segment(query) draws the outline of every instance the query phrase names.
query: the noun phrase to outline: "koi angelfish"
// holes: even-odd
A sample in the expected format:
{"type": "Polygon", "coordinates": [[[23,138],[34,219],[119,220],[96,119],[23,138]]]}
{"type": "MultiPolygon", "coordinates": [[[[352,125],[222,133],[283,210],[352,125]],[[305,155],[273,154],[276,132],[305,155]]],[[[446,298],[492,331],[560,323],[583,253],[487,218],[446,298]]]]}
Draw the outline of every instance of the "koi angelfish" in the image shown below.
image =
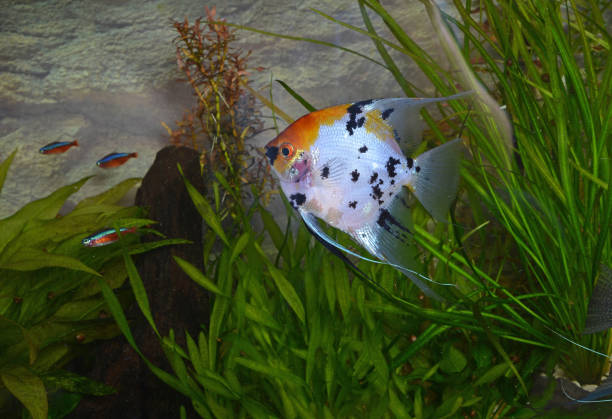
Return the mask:
{"type": "Polygon", "coordinates": [[[267,158],[279,179],[282,190],[312,233],[329,248],[335,248],[370,261],[344,247],[328,236],[318,223],[318,218],[348,234],[378,260],[393,266],[406,275],[429,296],[439,298],[419,277],[429,279],[416,272],[416,247],[412,239],[413,229],[409,204],[410,190],[436,220],[445,220],[449,208],[456,195],[458,185],[460,157],[462,145],[460,138],[449,141],[414,158],[405,156],[398,145],[399,141],[420,142],[422,127],[419,112],[424,105],[466,97],[471,91],[441,98],[395,98],[364,101],[322,109],[301,117],[265,146],[267,158]]]}

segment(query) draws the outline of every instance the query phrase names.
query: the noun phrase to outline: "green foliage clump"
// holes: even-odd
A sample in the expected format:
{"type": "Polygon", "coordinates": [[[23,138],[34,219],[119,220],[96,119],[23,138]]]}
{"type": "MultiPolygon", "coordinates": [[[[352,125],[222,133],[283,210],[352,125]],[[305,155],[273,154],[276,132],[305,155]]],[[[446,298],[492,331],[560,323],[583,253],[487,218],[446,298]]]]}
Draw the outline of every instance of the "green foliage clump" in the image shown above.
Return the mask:
{"type": "MultiPolygon", "coordinates": [[[[120,239],[121,244],[102,248],[86,248],[80,243],[83,238],[104,227],[142,227],[154,222],[143,218],[140,208],[118,206],[117,203],[140,179],[128,179],[99,195],[85,199],[66,215],[58,215],[59,211],[69,197],[83,186],[89,178],[84,178],[76,183],[60,188],[46,197],[27,204],[11,216],[0,220],[0,416],[12,417],[17,410],[14,401],[15,397],[25,406],[33,418],[62,417],[77,405],[83,394],[104,395],[112,393],[115,389],[61,369],[67,362],[82,352],[86,345],[97,340],[111,338],[120,333],[110,314],[100,290],[100,284],[113,288],[121,287],[127,276],[122,254],[126,252],[132,254],[149,250],[152,246],[138,244],[136,237],[125,236],[120,239]]],[[[0,190],[3,183],[15,152],[0,165],[0,190]]]]}
{"type": "MultiPolygon", "coordinates": [[[[196,206],[214,234],[208,236],[205,248],[211,249],[214,241],[220,241],[223,247],[219,253],[205,253],[205,270],[201,271],[179,257],[174,259],[191,278],[214,295],[209,324],[196,336],[186,335],[186,348],[179,347],[172,332],[161,340],[173,370],[174,376],[152,365],[152,370],[162,380],[191,399],[195,410],[203,417],[266,416],[295,417],[369,417],[389,413],[402,417],[416,414],[431,417],[449,417],[460,412],[471,412],[476,405],[491,412],[499,408],[500,392],[487,386],[501,380],[508,387],[504,396],[511,400],[516,397],[514,386],[507,376],[510,369],[504,360],[497,357],[486,339],[477,342],[411,314],[420,311],[427,314],[431,310],[414,296],[414,286],[406,281],[397,282],[396,270],[376,265],[367,271],[373,282],[354,281],[340,260],[330,256],[324,247],[312,244],[310,233],[301,225],[295,237],[291,232],[284,234],[271,213],[257,203],[248,210],[240,210],[235,223],[239,228],[231,237],[221,229],[221,222],[210,203],[186,181],[187,188],[196,206]],[[443,332],[454,337],[441,347],[428,346],[443,332]],[[267,233],[259,233],[252,228],[255,215],[261,217],[267,233]],[[262,249],[267,235],[273,243],[276,252],[272,257],[262,249]],[[459,385],[467,380],[476,381],[474,386],[459,385]],[[449,382],[458,385],[450,392],[449,382]]],[[[109,290],[106,294],[110,308],[124,334],[137,350],[120,304],[109,290]]],[[[433,318],[451,323],[463,316],[449,312],[430,313],[433,318]]],[[[543,358],[543,352],[534,351],[532,357],[518,363],[532,369],[543,358]]],[[[145,294],[137,294],[140,307],[155,329],[145,294]]],[[[218,172],[217,179],[223,189],[230,186],[218,172]]],[[[233,199],[241,199],[238,190],[226,189],[233,199]]],[[[137,271],[130,271],[131,281],[140,282],[137,271]]],[[[288,217],[292,217],[292,209],[287,205],[288,217]]]]}

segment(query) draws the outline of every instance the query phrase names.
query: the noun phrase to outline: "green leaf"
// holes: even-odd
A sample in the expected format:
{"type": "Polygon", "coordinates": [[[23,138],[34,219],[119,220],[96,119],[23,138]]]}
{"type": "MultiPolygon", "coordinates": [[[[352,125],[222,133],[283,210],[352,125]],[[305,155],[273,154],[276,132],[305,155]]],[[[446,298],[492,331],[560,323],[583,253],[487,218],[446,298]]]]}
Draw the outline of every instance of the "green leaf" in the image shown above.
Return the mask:
{"type": "Polygon", "coordinates": [[[218,288],[216,284],[206,277],[200,270],[190,263],[183,259],[177,256],[173,256],[174,260],[189,277],[204,288],[216,294],[228,297],[228,295],[224,294],[221,289],[218,288]]]}
{"type": "Polygon", "coordinates": [[[185,330],[185,335],[187,347],[189,355],[189,358],[191,361],[197,374],[202,374],[206,367],[203,363],[200,354],[199,349],[197,345],[189,333],[185,330]]]}
{"type": "Polygon", "coordinates": [[[250,233],[246,232],[241,235],[241,236],[236,243],[232,252],[232,254],[230,258],[230,264],[232,264],[236,258],[244,249],[248,243],[250,238],[250,233]]]}
{"type": "Polygon", "coordinates": [[[474,384],[474,386],[478,386],[490,383],[496,380],[507,372],[510,367],[504,362],[499,364],[492,367],[479,378],[474,384]]]}
{"type": "Polygon", "coordinates": [[[8,219],[16,219],[24,221],[32,219],[50,219],[55,218],[57,214],[69,196],[77,192],[92,176],[88,176],[72,184],[60,188],[50,194],[46,197],[32,202],[26,205],[8,219]]]}
{"type": "Polygon", "coordinates": [[[305,322],[305,314],[303,305],[292,284],[288,281],[280,270],[271,265],[268,265],[269,271],[282,296],[293,310],[302,324],[305,322]]]}
{"type": "Polygon", "coordinates": [[[160,336],[158,331],[151,312],[148,297],[143,283],[130,255],[126,253],[124,256],[124,261],[129,280],[137,303],[141,311],[159,338],[160,336]]]}
{"type": "Polygon", "coordinates": [[[461,371],[466,367],[467,361],[464,355],[457,349],[452,345],[448,345],[444,351],[442,360],[440,364],[440,369],[447,373],[456,373],[461,371]]]}
{"type": "Polygon", "coordinates": [[[14,150],[0,165],[0,193],[1,191],[7,175],[8,170],[18,150],[14,150]]]}
{"type": "Polygon", "coordinates": [[[462,404],[463,399],[460,395],[456,395],[443,401],[443,402],[436,410],[433,416],[437,418],[444,419],[450,417],[455,414],[462,404]]]}
{"type": "Polygon", "coordinates": [[[83,271],[93,275],[100,276],[100,274],[77,259],[67,256],[45,252],[37,249],[29,248],[21,248],[7,261],[0,263],[0,269],[6,269],[22,271],[30,271],[50,267],[61,267],[79,271],[83,271]]]}
{"type": "Polygon", "coordinates": [[[111,188],[98,195],[86,198],[80,201],[74,209],[74,211],[93,206],[106,205],[113,205],[120,201],[125,195],[128,192],[139,183],[143,180],[140,178],[130,178],[123,181],[111,188]]]}
{"type": "Polygon", "coordinates": [[[64,370],[57,370],[59,371],[48,372],[41,377],[44,383],[48,385],[55,386],[74,393],[79,393],[97,396],[102,396],[112,394],[118,392],[114,388],[103,383],[97,382],[89,378],[64,370]]]}
{"type": "Polygon", "coordinates": [[[283,245],[284,240],[284,236],[282,231],[276,222],[274,218],[271,213],[267,210],[262,208],[260,212],[265,231],[268,233],[277,250],[280,251],[283,245]]]}
{"type": "Polygon", "coordinates": [[[27,369],[23,367],[17,367],[9,371],[3,372],[1,375],[2,380],[7,389],[25,406],[34,419],[47,419],[48,411],[48,405],[47,394],[42,380],[27,369]]]}
{"type": "Polygon", "coordinates": [[[283,81],[277,79],[276,81],[293,97],[305,108],[310,112],[313,112],[317,109],[308,102],[300,95],[296,92],[283,81]]]}
{"type": "Polygon", "coordinates": [[[48,419],[63,419],[78,406],[84,395],[77,393],[59,392],[49,395],[49,406],[48,419]]]}
{"type": "Polygon", "coordinates": [[[58,189],[46,197],[27,204],[11,216],[0,221],[0,255],[4,250],[6,245],[26,228],[27,223],[34,220],[47,220],[55,218],[58,212],[70,195],[78,191],[81,187],[92,176],[81,179],[77,182],[58,189]]]}
{"type": "Polygon", "coordinates": [[[289,372],[274,366],[267,364],[261,363],[248,359],[241,357],[235,359],[236,363],[246,367],[254,371],[273,377],[277,378],[289,383],[295,384],[299,386],[305,386],[304,381],[299,377],[289,372]]]}
{"type": "Polygon", "coordinates": [[[493,356],[492,350],[489,346],[482,343],[477,343],[474,347],[472,351],[472,355],[476,363],[478,368],[488,367],[491,363],[493,356]]]}
{"type": "Polygon", "coordinates": [[[186,178],[179,163],[178,168],[182,176],[188,192],[196,208],[207,224],[221,239],[225,244],[229,246],[229,242],[218,218],[208,201],[205,198],[186,178]]]}
{"type": "Polygon", "coordinates": [[[283,330],[273,316],[268,313],[265,308],[256,307],[250,304],[246,303],[245,306],[245,316],[251,320],[278,331],[283,330]]]}

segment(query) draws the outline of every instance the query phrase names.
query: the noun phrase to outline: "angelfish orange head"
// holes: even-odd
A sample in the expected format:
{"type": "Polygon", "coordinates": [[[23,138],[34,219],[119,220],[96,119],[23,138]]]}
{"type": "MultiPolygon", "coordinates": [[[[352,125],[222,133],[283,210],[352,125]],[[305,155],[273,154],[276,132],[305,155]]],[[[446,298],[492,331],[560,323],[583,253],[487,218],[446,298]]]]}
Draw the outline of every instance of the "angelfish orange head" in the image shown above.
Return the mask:
{"type": "Polygon", "coordinates": [[[292,182],[298,182],[308,170],[310,163],[307,154],[304,150],[300,149],[291,141],[287,137],[284,132],[268,143],[265,147],[265,154],[273,168],[281,180],[292,182]]]}

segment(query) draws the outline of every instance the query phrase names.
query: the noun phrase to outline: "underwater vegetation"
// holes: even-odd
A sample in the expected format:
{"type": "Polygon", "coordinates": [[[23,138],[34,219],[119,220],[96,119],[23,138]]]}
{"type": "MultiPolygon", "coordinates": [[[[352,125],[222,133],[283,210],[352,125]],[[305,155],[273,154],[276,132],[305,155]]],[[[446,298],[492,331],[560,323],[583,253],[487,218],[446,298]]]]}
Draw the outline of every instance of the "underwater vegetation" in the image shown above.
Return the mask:
{"type": "Polygon", "coordinates": [[[272,181],[266,162],[253,156],[253,147],[244,141],[262,129],[262,122],[259,120],[253,96],[245,93],[248,83],[248,57],[251,52],[244,52],[233,45],[236,38],[235,30],[220,22],[216,22],[216,9],[206,7],[206,19],[199,18],[191,25],[186,17],[183,22],[175,21],[173,25],[178,34],[174,41],[178,67],[185,77],[181,80],[191,85],[196,102],[192,110],[186,113],[181,121],[176,121],[177,129],[172,129],[167,124],[162,123],[169,133],[172,144],[192,147],[201,153],[201,165],[205,179],[213,179],[215,171],[221,173],[233,187],[240,185],[254,185],[257,190],[264,192],[272,181]]]}
{"type": "MultiPolygon", "coordinates": [[[[88,177],[73,184],[62,187],[48,196],[27,204],[11,216],[0,220],[0,413],[4,417],[15,417],[19,409],[14,401],[19,400],[33,418],[62,417],[73,409],[84,395],[102,396],[113,393],[114,388],[62,369],[70,360],[86,352],[93,342],[114,337],[120,333],[107,308],[100,286],[116,289],[124,283],[127,276],[123,259],[124,255],[142,253],[161,245],[184,243],[184,240],[163,240],[147,244],[140,244],[136,237],[123,237],[120,244],[103,248],[86,248],[80,241],[92,232],[108,225],[118,229],[151,231],[143,227],[155,222],[142,217],[143,212],[140,208],[120,206],[116,204],[140,179],[127,179],[102,194],[84,199],[69,213],[60,215],[59,211],[69,197],[86,184],[88,177]]],[[[15,154],[15,152],[0,164],[0,190],[15,154]]],[[[129,294],[122,293],[121,300],[130,300],[129,294]]]]}
{"type": "MultiPolygon", "coordinates": [[[[457,284],[446,301],[431,301],[392,267],[357,260],[352,267],[320,245],[302,225],[294,234],[290,223],[300,222],[287,199],[288,224],[282,227],[260,201],[246,203],[239,188],[217,170],[210,184],[215,192],[210,200],[185,182],[192,199],[209,227],[202,271],[179,259],[175,260],[191,278],[214,295],[210,320],[196,337],[187,334],[185,348],[176,343],[174,331],[161,339],[172,368],[172,375],[155,367],[156,376],[191,399],[193,409],[202,417],[252,416],[313,417],[563,417],[563,411],[545,409],[559,382],[551,378],[543,392],[535,393],[535,381],[541,372],[552,378],[555,368],[578,382],[598,384],[607,370],[612,349],[609,330],[584,334],[591,293],[611,262],[610,226],[612,217],[609,122],[612,116],[612,62],[609,58],[610,37],[603,18],[604,2],[574,4],[558,1],[511,2],[507,1],[454,2],[458,18],[440,13],[429,1],[423,1],[453,66],[440,65],[404,31],[378,1],[359,0],[365,30],[337,20],[316,9],[316,13],[373,40],[381,64],[408,97],[426,96],[401,71],[388,52],[389,48],[413,58],[441,96],[474,89],[483,104],[472,107],[458,100],[438,109],[441,119],[424,110],[421,114],[430,128],[415,156],[458,133],[462,122],[470,156],[462,161],[459,197],[451,209],[450,222],[433,224],[425,210],[416,206],[411,217],[418,251],[415,270],[438,282],[457,284]],[[381,38],[370,18],[376,14],[392,34],[392,39],[381,38]],[[493,102],[503,105],[514,130],[503,130],[504,113],[491,106],[493,102]],[[254,216],[263,220],[264,232],[253,229],[254,216]],[[235,209],[222,225],[224,204],[235,209]],[[264,251],[264,241],[270,239],[275,247],[272,253],[264,251]]],[[[579,406],[571,414],[587,413],[594,418],[610,413],[610,406],[579,406]]],[[[119,303],[108,303],[122,331],[133,342],[119,303]]],[[[315,39],[277,34],[220,21],[216,23],[275,36],[320,43],[315,39]]],[[[346,249],[355,245],[336,230],[326,233],[346,249]]],[[[315,108],[285,83],[280,84],[311,113],[315,108]]],[[[284,114],[268,100],[263,101],[278,115],[284,114]]],[[[596,397],[606,397],[604,385],[596,397]]]]}
{"type": "MultiPolygon", "coordinates": [[[[358,0],[364,27],[344,23],[316,9],[315,13],[372,40],[383,73],[388,71],[406,97],[447,96],[472,89],[481,101],[473,106],[458,99],[438,108],[436,117],[426,108],[420,113],[428,126],[423,142],[409,155],[416,158],[459,135],[469,149],[461,162],[459,192],[447,222],[433,222],[426,209],[415,203],[411,216],[415,252],[413,269],[437,282],[451,283],[442,302],[428,297],[394,267],[336,255],[314,240],[291,205],[291,196],[284,200],[288,223],[282,226],[265,205],[266,156],[260,156],[261,173],[251,178],[244,139],[224,94],[242,95],[241,85],[273,110],[275,115],[285,115],[260,93],[235,80],[247,63],[226,64],[234,34],[228,26],[319,44],[316,39],[276,34],[219,21],[211,10],[205,23],[176,22],[178,61],[199,102],[170,135],[173,141],[200,149],[208,189],[200,192],[185,178],[185,186],[208,228],[204,235],[201,269],[176,256],[174,261],[201,287],[211,293],[210,319],[196,336],[176,329],[159,339],[170,364],[170,372],[148,363],[155,376],[192,401],[178,412],[181,418],[194,412],[202,417],[406,417],[425,418],[606,416],[611,412],[610,404],[582,405],[566,398],[575,410],[569,413],[547,406],[560,382],[552,378],[555,369],[580,382],[598,385],[610,366],[612,347],[606,296],[610,289],[612,198],[609,188],[611,177],[612,63],[610,56],[611,38],[604,19],[605,2],[453,0],[457,18],[442,13],[428,1],[423,1],[444,47],[449,65],[442,65],[412,39],[377,0],[358,0]],[[389,49],[412,58],[435,87],[435,95],[422,93],[392,60],[389,49]],[[501,126],[505,117],[492,103],[503,105],[513,128],[510,136],[501,126]],[[373,16],[392,33],[388,40],[374,24],[373,16]],[[543,389],[537,390],[536,381],[541,373],[549,377],[543,389]],[[224,80],[234,87],[224,92],[224,80]],[[185,345],[176,342],[184,334],[185,345]],[[260,220],[264,230],[254,228],[260,220]]],[[[92,250],[108,256],[107,263],[117,271],[116,282],[129,278],[135,300],[153,329],[157,330],[142,281],[126,249],[147,250],[132,242],[138,234],[123,235],[115,245],[86,250],[79,240],[102,227],[126,228],[147,226],[151,220],[128,221],[139,214],[126,214],[102,196],[64,217],[112,209],[108,219],[94,217],[88,228],[71,234],[63,246],[45,248],[53,254],[86,255],[92,250]]],[[[116,326],[140,355],[124,312],[125,295],[112,292],[116,285],[75,269],[95,286],[95,297],[116,321],[116,326]]],[[[22,360],[3,383],[36,417],[42,417],[13,378],[42,371],[22,360]]],[[[36,219],[29,227],[61,222],[50,209],[35,216],[29,209],[16,219],[36,219]]],[[[345,248],[357,250],[353,241],[343,232],[322,226],[324,233],[345,248]]],[[[603,385],[588,396],[578,393],[576,399],[610,398],[609,386],[603,385]]],[[[310,112],[316,111],[294,88],[280,84],[310,112]]],[[[14,295],[3,291],[6,306],[16,310],[14,295]]],[[[42,394],[40,382],[33,379],[28,394],[42,394]]],[[[28,343],[24,337],[19,356],[28,357],[28,343]]],[[[101,271],[101,259],[96,259],[88,268],[101,271]]],[[[37,299],[45,302],[47,288],[37,299]]]]}

